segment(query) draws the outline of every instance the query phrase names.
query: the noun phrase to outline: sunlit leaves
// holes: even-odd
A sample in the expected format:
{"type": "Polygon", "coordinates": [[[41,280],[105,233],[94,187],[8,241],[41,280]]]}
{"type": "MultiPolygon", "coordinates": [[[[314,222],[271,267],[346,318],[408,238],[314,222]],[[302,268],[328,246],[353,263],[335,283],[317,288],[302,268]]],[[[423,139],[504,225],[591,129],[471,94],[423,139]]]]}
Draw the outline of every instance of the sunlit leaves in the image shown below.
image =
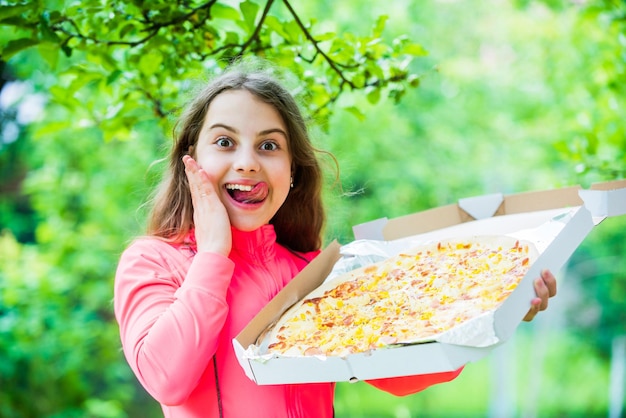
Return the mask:
{"type": "Polygon", "coordinates": [[[219,2],[212,6],[210,10],[210,14],[211,18],[222,19],[236,21],[241,18],[238,10],[228,5],[223,4],[219,2]]]}
{"type": "Polygon", "coordinates": [[[141,56],[138,63],[138,68],[140,72],[147,76],[153,75],[160,70],[160,67],[163,61],[163,57],[161,53],[157,50],[152,50],[147,53],[141,56]]]}
{"type": "MultiPolygon", "coordinates": [[[[314,18],[305,19],[297,14],[297,5],[284,0],[244,1],[235,6],[228,2],[178,3],[155,1],[148,4],[140,2],[103,2],[87,0],[71,3],[64,8],[38,9],[22,5],[10,7],[5,13],[5,21],[16,22],[22,29],[37,28],[30,36],[8,40],[2,55],[9,57],[40,42],[48,44],[39,51],[53,70],[58,66],[54,44],[73,57],[65,62],[68,67],[64,71],[87,77],[83,63],[85,59],[106,69],[106,74],[94,68],[94,74],[110,83],[122,74],[138,83],[136,89],[145,93],[147,103],[154,107],[156,116],[168,114],[180,105],[175,99],[177,87],[183,79],[199,77],[209,61],[222,67],[235,57],[248,54],[260,55],[290,69],[299,75],[312,74],[303,78],[309,90],[322,78],[324,87],[321,97],[304,103],[321,120],[332,111],[332,106],[344,91],[367,90],[365,94],[373,100],[385,93],[397,99],[406,87],[412,86],[406,81],[412,76],[406,69],[405,61],[425,53],[421,46],[400,38],[387,43],[383,37],[388,16],[381,16],[373,23],[370,35],[317,31],[314,18]]],[[[118,101],[126,94],[122,87],[118,101]]],[[[97,89],[87,95],[96,98],[97,89]]]]}
{"type": "Polygon", "coordinates": [[[3,5],[0,9],[0,22],[6,22],[13,18],[19,19],[21,15],[28,12],[32,10],[32,6],[25,4],[19,4],[15,5],[3,5]]]}
{"type": "MultiPolygon", "coordinates": [[[[581,11],[574,31],[582,35],[574,37],[573,41],[581,52],[579,60],[585,71],[584,81],[576,88],[581,89],[586,93],[574,96],[577,100],[572,103],[571,122],[563,140],[557,144],[559,150],[569,159],[573,161],[581,179],[589,182],[622,177],[626,176],[626,124],[623,115],[626,108],[626,44],[622,41],[626,35],[626,8],[623,2],[598,1],[589,3],[581,11]]],[[[577,67],[570,70],[577,73],[577,67]]]]}
{"type": "Polygon", "coordinates": [[[253,32],[256,27],[256,17],[259,10],[259,5],[251,1],[245,1],[240,4],[240,8],[243,16],[243,20],[245,23],[246,28],[249,32],[253,32]]]}
{"type": "Polygon", "coordinates": [[[7,43],[4,47],[2,51],[2,57],[5,59],[9,59],[15,54],[22,50],[38,44],[39,42],[38,40],[29,38],[22,38],[20,39],[12,40],[7,43]]]}

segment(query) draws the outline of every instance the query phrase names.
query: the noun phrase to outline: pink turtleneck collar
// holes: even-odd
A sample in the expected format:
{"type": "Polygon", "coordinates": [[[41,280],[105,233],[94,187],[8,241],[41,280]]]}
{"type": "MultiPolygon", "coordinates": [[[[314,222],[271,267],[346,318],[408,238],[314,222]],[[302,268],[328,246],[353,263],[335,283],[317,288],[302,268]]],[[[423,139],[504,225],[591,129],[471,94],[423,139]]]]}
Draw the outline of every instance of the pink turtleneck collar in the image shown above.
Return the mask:
{"type": "MultiPolygon", "coordinates": [[[[261,262],[269,261],[275,258],[276,233],[273,224],[266,224],[252,231],[241,231],[231,226],[232,240],[232,246],[231,253],[236,252],[241,256],[261,262]]],[[[197,249],[195,237],[195,232],[192,228],[186,240],[194,252],[197,249]]]]}
{"type": "Polygon", "coordinates": [[[259,262],[264,262],[274,260],[276,253],[275,249],[276,237],[274,226],[270,224],[266,224],[255,230],[251,231],[241,231],[231,227],[232,237],[232,248],[231,253],[236,252],[245,258],[252,259],[259,262]]]}

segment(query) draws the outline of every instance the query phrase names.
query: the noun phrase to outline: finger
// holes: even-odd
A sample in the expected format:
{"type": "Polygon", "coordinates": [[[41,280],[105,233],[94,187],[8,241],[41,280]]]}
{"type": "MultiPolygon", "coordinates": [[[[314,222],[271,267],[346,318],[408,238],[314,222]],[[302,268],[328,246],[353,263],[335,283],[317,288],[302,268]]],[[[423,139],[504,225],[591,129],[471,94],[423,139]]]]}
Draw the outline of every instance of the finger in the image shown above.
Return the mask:
{"type": "Polygon", "coordinates": [[[185,168],[185,172],[188,180],[190,190],[193,196],[193,190],[196,186],[196,182],[195,175],[199,168],[197,164],[193,158],[187,155],[182,158],[185,168]]]}
{"type": "Polygon", "coordinates": [[[182,160],[186,171],[190,171],[190,172],[195,170],[199,167],[198,166],[195,160],[189,155],[182,156],[182,160]]]}
{"type": "Polygon", "coordinates": [[[531,307],[523,319],[525,321],[529,322],[533,320],[535,316],[539,313],[540,310],[541,300],[540,298],[534,298],[531,302],[531,307]]]}
{"type": "Polygon", "coordinates": [[[185,166],[185,171],[187,176],[192,199],[195,201],[200,198],[205,197],[211,193],[212,189],[210,181],[206,173],[197,163],[193,158],[188,155],[183,157],[183,162],[185,166]]]}
{"type": "Polygon", "coordinates": [[[203,169],[199,168],[196,174],[198,182],[197,188],[198,194],[200,198],[205,198],[211,195],[217,197],[216,187],[211,180],[207,172],[203,169]]]}
{"type": "Polygon", "coordinates": [[[544,270],[541,272],[541,276],[548,289],[548,290],[549,297],[554,297],[557,293],[557,283],[556,279],[552,273],[548,270],[544,270]]]}
{"type": "Polygon", "coordinates": [[[537,278],[534,283],[534,287],[537,297],[540,299],[539,310],[543,311],[543,310],[547,309],[549,296],[549,290],[546,284],[542,278],[537,278]]]}

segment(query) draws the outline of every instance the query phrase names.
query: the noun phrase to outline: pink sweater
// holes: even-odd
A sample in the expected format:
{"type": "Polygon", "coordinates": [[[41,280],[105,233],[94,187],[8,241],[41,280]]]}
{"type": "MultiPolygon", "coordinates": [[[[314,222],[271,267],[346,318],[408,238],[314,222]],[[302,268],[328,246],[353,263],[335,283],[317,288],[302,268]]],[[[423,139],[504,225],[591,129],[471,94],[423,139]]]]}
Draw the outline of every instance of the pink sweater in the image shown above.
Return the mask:
{"type": "MultiPolygon", "coordinates": [[[[142,385],[161,404],[165,417],[180,418],[203,417],[219,417],[218,396],[213,359],[215,355],[224,417],[333,417],[333,383],[260,386],[248,379],[237,362],[231,341],[250,321],[307,263],[277,243],[273,226],[266,225],[255,231],[244,232],[233,229],[233,248],[228,258],[214,253],[195,254],[195,244],[192,237],[187,245],[173,245],[154,238],[142,238],[130,245],[122,255],[116,274],[114,308],[120,327],[121,340],[126,359],[142,385]]],[[[375,386],[396,394],[407,394],[456,377],[457,372],[397,379],[387,379],[371,382],[375,386]]],[[[308,261],[316,256],[317,251],[303,255],[308,261]]]]}

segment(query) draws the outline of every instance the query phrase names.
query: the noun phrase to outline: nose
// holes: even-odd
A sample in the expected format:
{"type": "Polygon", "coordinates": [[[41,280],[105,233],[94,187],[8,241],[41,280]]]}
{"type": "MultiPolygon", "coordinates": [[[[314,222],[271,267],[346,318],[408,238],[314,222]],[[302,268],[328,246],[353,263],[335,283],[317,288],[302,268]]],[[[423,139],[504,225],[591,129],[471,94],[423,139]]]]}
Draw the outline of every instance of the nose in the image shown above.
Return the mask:
{"type": "Polygon", "coordinates": [[[258,172],[260,169],[260,165],[258,157],[256,150],[251,147],[240,147],[237,151],[234,162],[233,167],[237,172],[258,172]]]}

